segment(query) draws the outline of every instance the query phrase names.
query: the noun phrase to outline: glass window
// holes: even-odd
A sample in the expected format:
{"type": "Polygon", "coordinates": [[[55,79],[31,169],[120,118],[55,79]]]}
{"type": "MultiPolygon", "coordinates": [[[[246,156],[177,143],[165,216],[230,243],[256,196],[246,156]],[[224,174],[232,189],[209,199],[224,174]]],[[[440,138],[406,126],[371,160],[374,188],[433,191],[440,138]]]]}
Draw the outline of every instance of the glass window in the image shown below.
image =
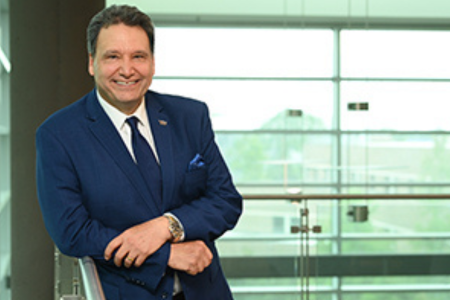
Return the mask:
{"type": "Polygon", "coordinates": [[[403,254],[446,253],[447,245],[450,241],[450,235],[446,226],[442,226],[442,221],[450,218],[450,209],[447,209],[448,200],[391,200],[347,200],[342,202],[342,242],[344,254],[403,254]],[[353,216],[348,214],[358,207],[368,207],[368,217],[366,222],[355,222],[353,216]]]}
{"type": "Polygon", "coordinates": [[[450,32],[446,31],[431,31],[367,30],[343,30],[341,34],[342,38],[341,43],[341,52],[342,58],[341,62],[342,76],[347,77],[414,78],[449,78],[450,62],[450,32]]]}
{"type": "Polygon", "coordinates": [[[332,207],[329,200],[315,201],[310,201],[308,207],[310,214],[309,219],[312,226],[321,226],[322,233],[311,233],[309,242],[302,242],[298,239],[298,235],[295,231],[295,227],[299,229],[302,225],[300,216],[303,205],[296,201],[286,200],[253,200],[244,202],[244,209],[245,213],[234,230],[229,232],[222,238],[218,242],[220,252],[222,257],[267,257],[296,256],[301,252],[300,245],[308,243],[310,253],[313,255],[332,254],[332,249],[331,244],[323,237],[332,235],[332,207]]]}
{"type": "Polygon", "coordinates": [[[217,133],[217,140],[223,154],[234,176],[234,181],[238,184],[256,184],[260,185],[269,184],[285,187],[285,193],[288,187],[299,187],[306,183],[326,183],[331,184],[333,180],[332,153],[333,147],[332,137],[328,135],[262,133],[254,132],[250,133],[217,133]]]}
{"type": "MultiPolygon", "coordinates": [[[[223,28],[157,28],[156,58],[157,75],[151,88],[159,92],[184,95],[205,101],[209,106],[217,141],[228,164],[239,189],[243,194],[386,193],[447,193],[450,173],[444,162],[449,155],[448,139],[450,128],[447,118],[450,74],[450,32],[419,31],[343,30],[337,35],[332,30],[223,28]],[[356,110],[348,108],[358,103],[367,103],[368,110],[356,110]],[[341,45],[340,51],[333,48],[336,43],[341,45]]],[[[300,255],[302,247],[308,246],[309,255],[346,255],[439,254],[444,253],[449,240],[443,220],[447,220],[447,200],[341,200],[329,199],[309,201],[309,226],[320,226],[320,232],[310,234],[307,243],[291,232],[291,227],[302,226],[301,207],[298,202],[287,200],[247,200],[244,204],[245,212],[236,228],[218,241],[221,256],[226,258],[265,257],[275,259],[300,255]],[[368,206],[369,218],[364,222],[354,222],[349,215],[350,208],[357,205],[368,206]]],[[[312,284],[315,288],[314,299],[333,299],[337,293],[344,299],[352,299],[353,295],[364,296],[376,290],[378,296],[391,287],[403,297],[415,282],[383,277],[372,286],[352,278],[317,278],[312,284]]],[[[236,299],[271,299],[281,296],[294,299],[300,285],[299,278],[272,278],[269,273],[266,278],[230,279],[236,299]]],[[[429,299],[440,299],[440,289],[427,284],[422,292],[429,299]]]]}
{"type": "Polygon", "coordinates": [[[332,77],[332,58],[333,42],[331,30],[272,29],[214,28],[158,28],[156,33],[155,52],[157,76],[220,77],[332,77]]]}
{"type": "MultiPolygon", "coordinates": [[[[392,189],[385,190],[387,192],[395,192],[395,184],[429,183],[427,184],[450,182],[450,165],[444,163],[450,154],[450,148],[449,143],[450,135],[444,134],[369,134],[360,133],[358,134],[347,134],[342,137],[342,166],[341,171],[343,182],[350,184],[355,183],[378,184],[383,183],[392,185],[392,189]]],[[[350,192],[357,193],[358,189],[354,189],[350,192]]]]}
{"type": "MultiPolygon", "coordinates": [[[[447,82],[418,82],[414,81],[408,82],[390,81],[386,82],[368,81],[361,81],[353,82],[344,81],[341,86],[341,128],[344,130],[386,130],[409,131],[417,131],[450,130],[450,123],[447,112],[450,110],[450,84],[447,82]],[[353,103],[368,103],[368,110],[353,110],[349,109],[349,105],[353,103]]],[[[450,66],[449,68],[449,78],[450,76],[450,66]]]]}
{"type": "Polygon", "coordinates": [[[333,84],[329,81],[300,81],[278,80],[218,80],[212,78],[208,80],[190,79],[157,79],[152,83],[152,89],[159,92],[183,95],[195,98],[206,102],[209,107],[215,131],[232,130],[320,130],[331,129],[334,109],[333,102],[333,84]],[[301,115],[296,114],[298,111],[301,115]]]}

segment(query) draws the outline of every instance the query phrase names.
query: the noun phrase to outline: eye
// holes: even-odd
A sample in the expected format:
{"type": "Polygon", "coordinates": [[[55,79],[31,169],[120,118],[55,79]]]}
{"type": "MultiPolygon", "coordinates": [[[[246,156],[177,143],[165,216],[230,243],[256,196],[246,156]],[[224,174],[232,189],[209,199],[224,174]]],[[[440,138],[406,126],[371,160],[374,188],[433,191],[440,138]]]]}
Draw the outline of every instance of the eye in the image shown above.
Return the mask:
{"type": "Polygon", "coordinates": [[[134,59],[142,60],[146,58],[146,55],[144,54],[136,54],[132,57],[134,57],[134,59]]]}

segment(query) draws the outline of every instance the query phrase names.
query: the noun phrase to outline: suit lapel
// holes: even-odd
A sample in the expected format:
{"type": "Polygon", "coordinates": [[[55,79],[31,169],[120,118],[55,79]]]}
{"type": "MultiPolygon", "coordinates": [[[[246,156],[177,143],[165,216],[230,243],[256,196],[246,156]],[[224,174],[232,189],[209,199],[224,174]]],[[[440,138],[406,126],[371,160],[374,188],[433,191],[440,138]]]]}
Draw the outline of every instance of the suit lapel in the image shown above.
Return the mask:
{"type": "Polygon", "coordinates": [[[143,201],[146,203],[154,216],[162,214],[161,208],[156,201],[150,201],[148,200],[151,195],[147,186],[136,165],[130,155],[118,132],[109,118],[100,106],[94,90],[89,96],[87,103],[87,107],[88,113],[87,118],[89,122],[89,128],[93,134],[129,179],[131,183],[141,196],[143,201]]]}
{"type": "Polygon", "coordinates": [[[163,107],[155,95],[150,92],[146,94],[146,106],[149,118],[149,120],[159,159],[161,168],[162,184],[163,211],[166,211],[169,203],[169,199],[172,199],[172,194],[174,190],[174,169],[172,139],[172,126],[169,117],[164,112],[163,107]]]}

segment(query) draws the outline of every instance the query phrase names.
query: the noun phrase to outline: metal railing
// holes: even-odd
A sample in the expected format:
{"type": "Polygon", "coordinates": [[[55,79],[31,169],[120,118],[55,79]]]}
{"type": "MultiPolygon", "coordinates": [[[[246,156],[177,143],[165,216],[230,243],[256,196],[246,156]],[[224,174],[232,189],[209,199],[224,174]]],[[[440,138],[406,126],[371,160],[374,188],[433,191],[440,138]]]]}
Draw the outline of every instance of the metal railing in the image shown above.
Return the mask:
{"type": "MultiPolygon", "coordinates": [[[[380,200],[385,199],[436,199],[450,199],[450,194],[312,194],[308,195],[298,194],[279,194],[275,195],[263,194],[250,194],[242,196],[246,200],[290,200],[294,201],[311,200],[322,200],[365,199],[376,199],[380,200]]],[[[87,300],[106,300],[99,278],[95,263],[93,259],[89,257],[83,257],[78,260],[82,275],[84,291],[87,300]]],[[[329,258],[335,260],[337,257],[331,257],[329,258]]],[[[292,264],[291,259],[287,264],[292,264]]],[[[328,274],[328,276],[332,276],[332,274],[328,274]]],[[[225,263],[225,268],[227,264],[225,263]]]]}
{"type": "Polygon", "coordinates": [[[390,199],[412,199],[410,200],[419,199],[450,199],[450,194],[308,194],[310,195],[304,194],[249,194],[242,197],[246,200],[326,200],[326,199],[330,200],[337,199],[335,200],[356,199],[375,199],[379,200],[390,199]]]}
{"type": "Polygon", "coordinates": [[[86,256],[82,258],[76,258],[62,255],[58,249],[55,253],[55,258],[58,265],[57,269],[55,269],[57,281],[55,287],[55,300],[106,300],[98,274],[94,260],[90,257],[86,256]],[[67,280],[63,280],[60,276],[69,275],[65,273],[72,273],[71,286],[72,292],[68,294],[68,289],[67,280]],[[61,292],[61,288],[65,290],[66,294],[61,292]],[[64,281],[66,283],[63,288],[62,284],[64,281]]]}
{"type": "MultiPolygon", "coordinates": [[[[276,200],[302,204],[298,206],[300,219],[299,226],[291,226],[291,233],[299,233],[299,255],[278,257],[268,256],[246,257],[228,257],[222,258],[222,263],[226,276],[232,278],[261,278],[274,277],[285,278],[298,276],[300,280],[299,285],[294,287],[291,293],[299,293],[302,299],[308,300],[311,293],[309,280],[310,276],[319,277],[377,276],[410,275],[450,275],[449,271],[439,266],[446,266],[450,260],[450,255],[443,254],[419,255],[321,255],[309,256],[309,232],[315,232],[317,226],[310,227],[308,220],[308,201],[321,200],[411,200],[450,200],[450,194],[338,194],[314,194],[288,193],[286,194],[251,194],[243,195],[244,200],[253,201],[276,200]],[[411,271],[411,266],[416,267],[411,271]]],[[[232,290],[240,294],[254,294],[254,290],[250,290],[240,286],[239,290],[232,290]]],[[[341,293],[344,289],[341,285],[327,292],[341,293]]],[[[430,292],[440,291],[440,288],[426,286],[425,291],[430,292]]],[[[370,292],[382,292],[382,289],[378,288],[370,292]]],[[[398,288],[398,292],[407,291],[403,288],[398,288]]],[[[279,289],[271,293],[273,294],[281,293],[279,289]]],[[[282,293],[290,293],[283,289],[282,293]]],[[[315,288],[313,293],[318,293],[315,288]]]]}
{"type": "Polygon", "coordinates": [[[98,274],[94,260],[90,257],[86,256],[79,259],[80,269],[81,269],[82,277],[84,285],[84,289],[86,296],[86,300],[106,300],[98,274]]]}

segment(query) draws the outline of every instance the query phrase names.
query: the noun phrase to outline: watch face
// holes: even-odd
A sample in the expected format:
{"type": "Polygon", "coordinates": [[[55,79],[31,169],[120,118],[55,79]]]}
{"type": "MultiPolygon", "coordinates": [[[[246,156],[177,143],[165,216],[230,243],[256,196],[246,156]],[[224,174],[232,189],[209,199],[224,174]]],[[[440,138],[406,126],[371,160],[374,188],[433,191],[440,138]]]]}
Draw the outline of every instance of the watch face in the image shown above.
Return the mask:
{"type": "Polygon", "coordinates": [[[173,232],[172,232],[174,239],[179,239],[181,237],[182,233],[182,231],[180,227],[177,223],[174,223],[173,226],[173,232]]]}
{"type": "Polygon", "coordinates": [[[173,240],[173,242],[178,242],[181,238],[183,234],[183,230],[179,223],[176,219],[169,215],[165,216],[168,218],[169,222],[169,230],[172,236],[173,240]]]}

